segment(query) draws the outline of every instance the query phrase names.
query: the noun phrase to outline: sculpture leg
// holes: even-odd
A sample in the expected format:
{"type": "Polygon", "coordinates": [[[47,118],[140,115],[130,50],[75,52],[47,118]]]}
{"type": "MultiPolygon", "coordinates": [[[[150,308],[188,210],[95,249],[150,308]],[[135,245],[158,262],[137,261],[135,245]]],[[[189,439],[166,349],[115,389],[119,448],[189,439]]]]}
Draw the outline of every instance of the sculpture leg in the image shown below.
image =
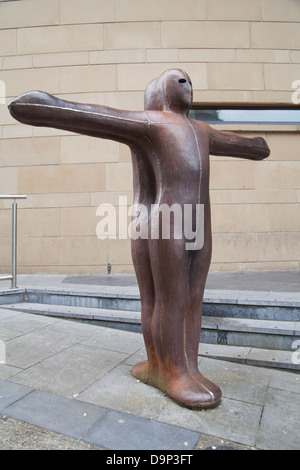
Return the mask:
{"type": "Polygon", "coordinates": [[[218,404],[222,395],[220,388],[215,384],[207,379],[199,372],[198,365],[198,351],[200,339],[202,318],[202,308],[204,291],[209,265],[205,256],[200,251],[191,253],[190,272],[190,292],[189,307],[187,311],[186,320],[187,355],[188,359],[189,369],[197,381],[198,381],[211,391],[214,397],[214,401],[218,404]]]}
{"type": "Polygon", "coordinates": [[[195,308],[195,297],[193,302],[190,301],[189,256],[185,248],[185,240],[152,240],[151,264],[155,288],[155,303],[152,320],[152,335],[156,356],[156,360],[148,374],[146,383],[155,386],[163,391],[175,401],[184,406],[196,409],[210,408],[218,405],[221,397],[220,390],[200,374],[197,367],[197,352],[196,345],[199,341],[201,322],[201,305],[195,308]]]}
{"type": "Polygon", "coordinates": [[[214,396],[214,401],[218,403],[221,399],[222,393],[218,386],[204,377],[199,371],[198,366],[198,351],[200,339],[202,316],[202,308],[205,286],[211,260],[212,244],[212,239],[210,217],[210,205],[208,205],[208,213],[206,213],[206,221],[204,225],[204,238],[205,242],[203,247],[199,250],[189,251],[189,287],[190,291],[189,302],[186,318],[187,355],[188,356],[189,368],[194,377],[209,389],[214,396]]]}
{"type": "Polygon", "coordinates": [[[152,324],[153,313],[155,304],[155,293],[149,251],[148,240],[138,239],[136,240],[132,240],[132,257],[141,296],[141,317],[142,329],[147,355],[148,360],[138,364],[132,369],[132,375],[136,378],[148,384],[149,374],[153,369],[157,369],[157,357],[153,339],[152,324]]]}

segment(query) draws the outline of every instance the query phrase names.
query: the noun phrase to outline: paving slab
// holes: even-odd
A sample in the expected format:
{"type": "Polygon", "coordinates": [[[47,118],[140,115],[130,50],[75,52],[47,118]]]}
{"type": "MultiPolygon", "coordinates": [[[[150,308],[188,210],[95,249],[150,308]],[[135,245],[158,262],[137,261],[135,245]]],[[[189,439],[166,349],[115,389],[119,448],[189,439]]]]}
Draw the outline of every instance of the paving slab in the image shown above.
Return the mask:
{"type": "Polygon", "coordinates": [[[35,390],[22,399],[2,410],[5,415],[59,433],[75,438],[79,438],[84,434],[104,416],[108,410],[85,403],[35,390]]]}
{"type": "Polygon", "coordinates": [[[225,290],[233,286],[238,290],[245,290],[245,286],[250,291],[262,291],[287,292],[285,291],[294,292],[299,292],[300,278],[300,271],[262,271],[258,272],[209,273],[207,281],[207,289],[216,289],[225,290]]]}
{"type": "Polygon", "coordinates": [[[267,367],[269,366],[281,368],[299,369],[299,365],[293,364],[292,359],[292,351],[275,350],[271,350],[255,348],[251,348],[251,350],[247,358],[247,364],[259,365],[267,367]]]}
{"type": "Polygon", "coordinates": [[[143,346],[143,347],[127,358],[124,362],[132,367],[140,362],[147,360],[147,355],[145,346],[143,346]]]}
{"type": "MultiPolygon", "coordinates": [[[[124,331],[116,333],[115,330],[58,319],[48,323],[31,314],[23,313],[18,317],[13,317],[17,312],[7,312],[0,308],[0,332],[11,333],[5,344],[7,352],[6,363],[0,364],[0,412],[3,416],[6,410],[14,414],[14,419],[22,420],[45,429],[55,425],[50,421],[56,406],[62,416],[57,418],[55,431],[64,435],[78,436],[95,441],[97,446],[112,449],[123,445],[143,448],[147,445],[159,449],[169,449],[171,445],[181,450],[182,441],[172,440],[172,434],[182,436],[188,431],[202,440],[203,444],[211,445],[215,442],[226,445],[248,446],[263,449],[277,448],[290,449],[300,448],[300,401],[300,373],[268,369],[203,357],[199,359],[201,372],[222,388],[223,396],[220,406],[213,410],[195,411],[180,407],[161,392],[140,382],[130,375],[132,365],[145,359],[145,350],[141,335],[124,331]],[[99,419],[84,428],[86,407],[92,406],[99,419]],[[114,438],[106,447],[102,440],[105,428],[114,438]],[[118,436],[125,415],[129,427],[123,426],[122,436],[118,442],[118,436]],[[104,423],[111,424],[111,431],[104,423]],[[19,325],[14,321],[20,319],[19,325]]],[[[184,438],[184,443],[197,446],[192,439],[184,438]]],[[[213,353],[213,344],[209,351],[213,353]]],[[[191,448],[185,445],[183,450],[191,448]]]]}
{"type": "Polygon", "coordinates": [[[249,347],[236,346],[215,344],[203,343],[199,344],[198,354],[203,357],[208,356],[217,356],[215,357],[221,359],[223,358],[234,359],[238,362],[246,363],[248,357],[251,350],[251,348],[249,347]]]}
{"type": "Polygon", "coordinates": [[[0,411],[11,404],[27,395],[28,394],[32,392],[31,388],[1,380],[0,381],[0,411]]]}
{"type": "Polygon", "coordinates": [[[272,374],[269,384],[269,387],[276,389],[288,391],[300,394],[300,374],[292,374],[288,372],[282,371],[273,371],[272,374]]]}
{"type": "Polygon", "coordinates": [[[62,283],[73,284],[97,285],[118,286],[136,286],[137,284],[136,276],[128,274],[126,275],[121,275],[115,274],[117,275],[70,275],[66,277],[62,283]]]}
{"type": "Polygon", "coordinates": [[[187,429],[225,439],[237,442],[254,447],[262,410],[262,406],[226,398],[223,398],[219,406],[215,409],[203,411],[195,411],[180,407],[169,401],[159,416],[157,420],[166,423],[177,426],[182,426],[187,429]]]}
{"type": "Polygon", "coordinates": [[[200,364],[200,370],[203,375],[218,385],[222,390],[224,397],[243,402],[260,405],[264,404],[266,393],[272,372],[270,369],[254,367],[243,364],[232,363],[213,359],[203,358],[200,364]]]}
{"type": "Polygon", "coordinates": [[[151,419],[156,419],[169,400],[163,393],[156,389],[148,386],[131,376],[131,366],[124,364],[120,365],[80,393],[77,398],[82,401],[86,401],[112,409],[123,412],[128,412],[141,417],[151,419]]]}
{"type": "Polygon", "coordinates": [[[15,375],[23,370],[22,369],[5,364],[1,364],[0,371],[0,379],[4,380],[7,379],[8,379],[14,375],[15,375]]]}
{"type": "Polygon", "coordinates": [[[199,434],[179,427],[170,426],[165,424],[114,411],[110,411],[106,416],[83,437],[84,440],[111,450],[189,450],[194,448],[199,438],[199,434]]]}
{"type": "Polygon", "coordinates": [[[269,389],[265,406],[263,412],[256,444],[257,448],[261,449],[278,450],[299,450],[299,441],[300,425],[299,420],[300,398],[300,394],[282,390],[269,389]]]}
{"type": "Polygon", "coordinates": [[[6,341],[16,338],[24,334],[32,332],[40,328],[53,324],[57,321],[55,318],[41,317],[31,315],[29,319],[27,315],[20,312],[16,312],[6,309],[0,308],[1,318],[1,324],[0,339],[6,341]]]}
{"type": "Polygon", "coordinates": [[[49,331],[53,331],[53,334],[58,331],[60,332],[64,332],[71,335],[73,334],[79,337],[83,340],[106,330],[106,328],[102,328],[101,326],[97,326],[63,319],[59,319],[59,321],[54,321],[49,327],[49,331]]]}
{"type": "Polygon", "coordinates": [[[34,365],[11,377],[11,381],[66,397],[72,397],[76,396],[123,361],[128,356],[123,353],[90,347],[82,344],[76,344],[34,365]]]}
{"type": "Polygon", "coordinates": [[[127,354],[133,354],[144,346],[144,342],[143,335],[138,333],[124,331],[115,329],[103,328],[100,333],[89,338],[82,342],[82,344],[99,348],[104,349],[108,349],[114,351],[121,352],[127,354]]]}
{"type": "MultiPolygon", "coordinates": [[[[289,300],[289,302],[299,306],[300,298],[300,271],[258,271],[260,272],[209,273],[206,284],[205,297],[207,301],[216,301],[218,298],[230,301],[230,297],[236,303],[240,303],[244,301],[252,302],[256,298],[264,302],[267,300],[280,303],[289,300]]],[[[21,274],[17,276],[19,289],[15,291],[22,293],[22,289],[33,288],[40,289],[50,288],[73,292],[79,291],[90,293],[99,293],[99,290],[104,293],[116,293],[120,295],[127,295],[139,297],[139,292],[135,276],[126,274],[120,275],[75,275],[71,276],[61,275],[52,275],[48,274],[38,275],[21,274]]],[[[11,293],[9,281],[3,281],[0,286],[1,291],[11,293]]],[[[10,303],[15,301],[10,299],[10,303]]]]}
{"type": "Polygon", "coordinates": [[[55,335],[51,329],[44,328],[42,329],[38,329],[30,333],[22,335],[7,342],[6,349],[7,363],[13,366],[21,368],[28,368],[38,363],[79,342],[82,338],[81,336],[71,335],[65,332],[56,331],[55,335]]]}
{"type": "Polygon", "coordinates": [[[0,308],[0,320],[2,321],[6,318],[8,317],[9,318],[15,313],[10,310],[3,307],[5,306],[1,305],[0,308]]]}
{"type": "Polygon", "coordinates": [[[275,389],[269,386],[267,393],[265,405],[271,405],[279,407],[287,411],[289,410],[291,417],[294,418],[297,416],[297,412],[300,408],[300,389],[296,393],[291,391],[275,389]]]}

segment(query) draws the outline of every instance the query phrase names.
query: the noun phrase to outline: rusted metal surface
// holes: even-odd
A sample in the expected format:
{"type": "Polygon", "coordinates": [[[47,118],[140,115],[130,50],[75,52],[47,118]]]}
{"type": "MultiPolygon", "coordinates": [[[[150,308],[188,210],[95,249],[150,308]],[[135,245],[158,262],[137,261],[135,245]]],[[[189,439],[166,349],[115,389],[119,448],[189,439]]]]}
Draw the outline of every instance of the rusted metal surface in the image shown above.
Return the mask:
{"type": "Polygon", "coordinates": [[[235,134],[217,131],[204,123],[189,119],[188,115],[193,101],[192,83],[188,75],[180,69],[170,69],[149,83],[145,92],[145,109],[141,111],[127,111],[96,105],[90,105],[64,101],[42,92],[29,92],[14,100],[9,106],[12,116],[24,124],[53,127],[91,136],[113,140],[129,145],[132,154],[135,210],[133,217],[136,230],[146,230],[148,236],[132,238],[132,256],[141,294],[142,306],[142,328],[147,352],[148,360],[133,367],[132,375],[145,383],[158,388],[182,406],[196,409],[213,408],[220,403],[222,393],[219,387],[200,374],[197,363],[201,326],[201,318],[203,295],[211,258],[212,245],[209,191],[209,154],[259,160],[269,156],[269,148],[263,138],[245,138],[235,134]],[[164,204],[171,208],[174,203],[183,208],[186,204],[192,208],[194,234],[196,232],[197,207],[203,204],[204,210],[203,232],[204,240],[200,248],[187,249],[187,242],[192,241],[183,234],[181,238],[174,237],[174,222],[171,218],[170,238],[163,237],[160,228],[156,237],[152,236],[159,221],[158,208],[164,204]]]}

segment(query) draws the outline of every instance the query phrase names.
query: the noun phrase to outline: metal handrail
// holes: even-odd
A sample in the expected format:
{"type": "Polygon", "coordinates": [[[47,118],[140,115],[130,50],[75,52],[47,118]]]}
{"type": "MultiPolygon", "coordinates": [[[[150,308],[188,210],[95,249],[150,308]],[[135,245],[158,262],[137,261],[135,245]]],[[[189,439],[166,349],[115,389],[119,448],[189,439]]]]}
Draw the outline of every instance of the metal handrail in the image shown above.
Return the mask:
{"type": "Polygon", "coordinates": [[[28,197],[25,195],[0,195],[0,200],[6,200],[8,199],[13,200],[12,207],[12,236],[11,259],[11,275],[5,276],[0,277],[0,281],[3,280],[11,280],[11,287],[12,289],[17,287],[17,206],[16,199],[25,199],[28,197]]]}

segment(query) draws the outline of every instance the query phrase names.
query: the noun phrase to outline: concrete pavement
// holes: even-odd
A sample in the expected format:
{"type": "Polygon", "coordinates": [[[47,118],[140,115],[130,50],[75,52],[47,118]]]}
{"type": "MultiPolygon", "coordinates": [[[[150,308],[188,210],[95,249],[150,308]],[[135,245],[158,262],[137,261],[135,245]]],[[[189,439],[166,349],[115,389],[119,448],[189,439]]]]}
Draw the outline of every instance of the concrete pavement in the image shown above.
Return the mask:
{"type": "MultiPolygon", "coordinates": [[[[38,436],[42,433],[66,448],[78,448],[118,450],[164,450],[191,451],[221,445],[244,449],[300,449],[300,374],[294,371],[285,371],[228,362],[199,356],[199,367],[202,373],[220,386],[223,392],[222,402],[218,408],[205,411],[193,411],[180,407],[159,391],[136,380],[129,374],[133,364],[146,358],[142,334],[11,310],[0,304],[0,416],[0,450],[21,444],[6,441],[7,430],[16,425],[30,434],[38,436]]],[[[286,286],[280,294],[284,293],[295,300],[298,294],[297,285],[290,280],[290,292],[286,286]]],[[[31,278],[31,283],[40,284],[46,282],[46,277],[31,278]]],[[[136,285],[128,283],[127,277],[127,286],[120,285],[118,289],[136,289],[136,285]]],[[[55,277],[55,282],[63,282],[67,276],[55,277]]],[[[28,441],[28,448],[35,448],[35,443],[28,441]]],[[[19,276],[20,284],[29,281],[19,276]]],[[[45,441],[40,440],[40,446],[47,448],[45,441]]],[[[89,281],[89,289],[98,288],[89,281]]],[[[87,284],[82,284],[82,288],[87,289],[87,284]]]]}

